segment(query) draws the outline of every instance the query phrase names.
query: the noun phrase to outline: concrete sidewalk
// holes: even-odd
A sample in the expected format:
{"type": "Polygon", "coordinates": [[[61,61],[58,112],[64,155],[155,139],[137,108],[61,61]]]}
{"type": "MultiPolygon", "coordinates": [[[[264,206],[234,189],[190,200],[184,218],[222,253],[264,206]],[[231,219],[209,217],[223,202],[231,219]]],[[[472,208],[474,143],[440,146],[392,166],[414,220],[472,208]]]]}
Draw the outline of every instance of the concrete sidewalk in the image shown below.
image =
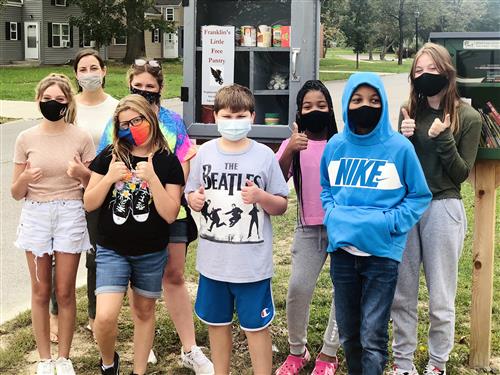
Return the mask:
{"type": "MultiPolygon", "coordinates": [[[[3,117],[15,119],[37,119],[42,117],[37,105],[36,102],[24,101],[20,101],[0,100],[0,117],[3,117]]],[[[179,98],[168,99],[162,100],[162,106],[174,111],[182,116],[183,110],[182,103],[179,98]]]]}

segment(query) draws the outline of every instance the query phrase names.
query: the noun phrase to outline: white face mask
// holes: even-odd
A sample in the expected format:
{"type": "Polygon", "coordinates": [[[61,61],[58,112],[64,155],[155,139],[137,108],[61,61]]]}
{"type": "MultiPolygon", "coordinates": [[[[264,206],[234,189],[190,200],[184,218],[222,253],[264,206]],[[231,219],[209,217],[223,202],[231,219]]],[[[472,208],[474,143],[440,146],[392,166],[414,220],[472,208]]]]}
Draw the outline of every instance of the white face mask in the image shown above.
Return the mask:
{"type": "Polygon", "coordinates": [[[78,77],[78,81],[80,86],[84,89],[90,91],[94,91],[102,87],[103,78],[100,73],[94,74],[96,73],[88,73],[86,74],[80,74],[78,77]]]}
{"type": "Polygon", "coordinates": [[[218,131],[221,135],[224,138],[231,141],[238,141],[246,137],[246,136],[251,129],[252,124],[252,120],[249,118],[244,118],[240,119],[217,119],[217,123],[218,131]]]}

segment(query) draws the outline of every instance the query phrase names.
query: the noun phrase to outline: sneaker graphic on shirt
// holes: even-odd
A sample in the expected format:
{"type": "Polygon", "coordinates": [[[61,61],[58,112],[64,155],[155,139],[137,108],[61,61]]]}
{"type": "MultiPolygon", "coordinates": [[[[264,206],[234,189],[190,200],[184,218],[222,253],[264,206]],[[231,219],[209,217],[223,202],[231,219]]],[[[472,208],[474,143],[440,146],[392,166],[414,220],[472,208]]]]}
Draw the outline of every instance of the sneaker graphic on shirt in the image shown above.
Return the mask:
{"type": "Polygon", "coordinates": [[[138,222],[142,222],[146,221],[149,215],[149,207],[151,198],[146,182],[142,182],[139,189],[134,190],[132,197],[132,212],[134,219],[138,222]]]}
{"type": "Polygon", "coordinates": [[[117,193],[114,201],[113,212],[113,220],[117,225],[121,225],[125,223],[129,215],[130,210],[132,202],[129,190],[124,190],[117,193]]]}

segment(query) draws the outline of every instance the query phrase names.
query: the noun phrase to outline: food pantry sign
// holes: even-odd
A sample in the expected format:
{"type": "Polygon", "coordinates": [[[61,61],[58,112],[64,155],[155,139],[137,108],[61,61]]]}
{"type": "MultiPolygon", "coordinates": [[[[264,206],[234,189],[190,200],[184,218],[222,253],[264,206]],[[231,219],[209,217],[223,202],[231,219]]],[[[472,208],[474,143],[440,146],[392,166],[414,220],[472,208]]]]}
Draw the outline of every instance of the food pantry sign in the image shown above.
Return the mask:
{"type": "Polygon", "coordinates": [[[202,105],[213,105],[215,96],[218,90],[223,86],[232,84],[234,80],[234,44],[235,46],[234,26],[217,26],[211,25],[209,26],[202,26],[201,34],[202,40],[202,88],[201,99],[202,105]]]}

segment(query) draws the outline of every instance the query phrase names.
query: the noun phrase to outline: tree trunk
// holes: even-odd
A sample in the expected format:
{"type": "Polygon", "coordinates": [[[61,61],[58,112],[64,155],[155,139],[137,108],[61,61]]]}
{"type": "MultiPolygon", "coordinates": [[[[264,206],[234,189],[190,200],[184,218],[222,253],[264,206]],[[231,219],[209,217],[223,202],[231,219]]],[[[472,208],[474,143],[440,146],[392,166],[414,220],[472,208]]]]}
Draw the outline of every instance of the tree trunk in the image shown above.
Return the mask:
{"type": "Polygon", "coordinates": [[[381,61],[385,61],[385,57],[387,52],[388,46],[387,47],[388,37],[386,36],[385,35],[384,39],[380,54],[379,53],[379,57],[381,61]]]}
{"type": "Polygon", "coordinates": [[[370,47],[369,52],[368,50],[369,56],[369,61],[373,61],[373,47],[370,47]]]}
{"type": "Polygon", "coordinates": [[[126,10],[127,34],[127,39],[126,54],[122,62],[129,64],[133,63],[136,58],[141,57],[145,55],[144,26],[144,6],[143,1],[126,0],[125,6],[126,10]]]}
{"type": "Polygon", "coordinates": [[[360,69],[359,68],[359,52],[356,52],[356,70],[360,69]]]}
{"type": "Polygon", "coordinates": [[[403,61],[403,40],[404,34],[403,36],[404,18],[404,0],[400,0],[400,3],[398,17],[399,37],[398,59],[398,65],[402,65],[403,61]]]}

